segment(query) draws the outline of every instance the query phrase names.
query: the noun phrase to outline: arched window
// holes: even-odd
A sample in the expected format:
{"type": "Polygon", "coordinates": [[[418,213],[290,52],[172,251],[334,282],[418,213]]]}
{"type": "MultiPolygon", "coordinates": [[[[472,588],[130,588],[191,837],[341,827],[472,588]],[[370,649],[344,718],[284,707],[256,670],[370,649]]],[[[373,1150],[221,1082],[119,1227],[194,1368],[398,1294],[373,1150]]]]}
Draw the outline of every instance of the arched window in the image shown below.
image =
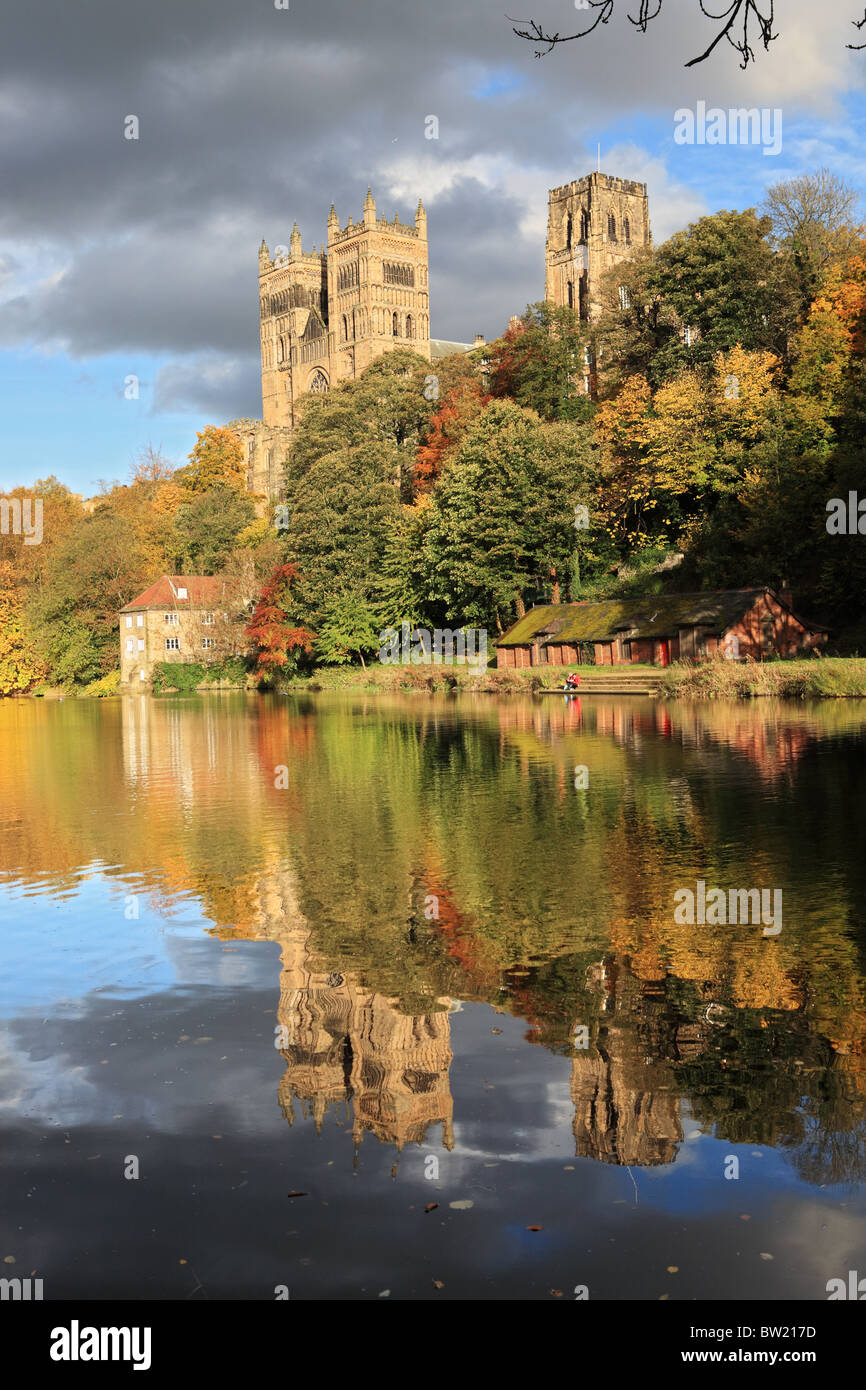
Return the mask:
{"type": "Polygon", "coordinates": [[[627,245],[631,245],[631,236],[630,221],[627,217],[624,221],[624,238],[627,245]]]}
{"type": "Polygon", "coordinates": [[[392,316],[392,333],[394,337],[397,337],[399,333],[398,313],[395,311],[392,316]]]}
{"type": "Polygon", "coordinates": [[[354,309],[352,312],[352,335],[353,341],[357,336],[357,325],[356,312],[354,309]]]}
{"type": "Polygon", "coordinates": [[[610,212],[608,219],[608,239],[612,241],[617,241],[616,219],[614,214],[610,212]]]}
{"type": "Polygon", "coordinates": [[[414,338],[414,328],[412,315],[410,313],[406,318],[406,338],[414,338]]]}
{"type": "Polygon", "coordinates": [[[342,335],[343,341],[348,341],[348,324],[347,317],[344,315],[342,318],[342,335]]]}
{"type": "Polygon", "coordinates": [[[570,250],[572,246],[573,224],[573,219],[571,213],[569,213],[567,218],[566,229],[566,248],[570,250]]]}
{"type": "Polygon", "coordinates": [[[310,392],[321,393],[327,392],[329,388],[327,379],[321,370],[317,370],[310,382],[309,387],[310,392]]]}
{"type": "Polygon", "coordinates": [[[568,307],[573,310],[574,306],[574,283],[570,280],[567,287],[568,293],[568,307]]]}
{"type": "Polygon", "coordinates": [[[587,242],[589,234],[589,216],[587,210],[582,210],[580,216],[580,238],[581,242],[587,242]]]}

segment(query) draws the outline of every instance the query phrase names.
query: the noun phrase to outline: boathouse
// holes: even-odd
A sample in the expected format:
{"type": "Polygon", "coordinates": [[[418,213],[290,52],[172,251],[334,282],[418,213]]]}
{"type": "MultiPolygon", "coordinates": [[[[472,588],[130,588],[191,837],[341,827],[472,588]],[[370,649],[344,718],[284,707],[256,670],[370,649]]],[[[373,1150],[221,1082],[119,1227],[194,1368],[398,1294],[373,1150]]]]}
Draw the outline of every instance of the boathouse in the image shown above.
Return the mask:
{"type": "Polygon", "coordinates": [[[794,611],[789,596],[763,587],[739,590],[667,595],[532,607],[496,643],[498,668],[593,663],[598,666],[643,663],[665,666],[674,660],[702,660],[719,654],[732,659],[767,659],[811,651],[827,641],[827,630],[800,618],[794,611]]]}

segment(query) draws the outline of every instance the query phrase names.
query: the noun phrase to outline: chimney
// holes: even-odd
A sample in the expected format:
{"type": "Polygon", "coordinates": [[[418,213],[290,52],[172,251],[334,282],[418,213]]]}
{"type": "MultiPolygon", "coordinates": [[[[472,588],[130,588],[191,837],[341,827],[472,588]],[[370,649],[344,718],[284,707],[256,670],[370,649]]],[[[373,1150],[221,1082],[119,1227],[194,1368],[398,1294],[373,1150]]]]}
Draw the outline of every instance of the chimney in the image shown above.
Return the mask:
{"type": "Polygon", "coordinates": [[[476,348],[485,345],[485,339],[484,335],[476,334],[474,340],[473,344],[473,348],[476,348]]]}

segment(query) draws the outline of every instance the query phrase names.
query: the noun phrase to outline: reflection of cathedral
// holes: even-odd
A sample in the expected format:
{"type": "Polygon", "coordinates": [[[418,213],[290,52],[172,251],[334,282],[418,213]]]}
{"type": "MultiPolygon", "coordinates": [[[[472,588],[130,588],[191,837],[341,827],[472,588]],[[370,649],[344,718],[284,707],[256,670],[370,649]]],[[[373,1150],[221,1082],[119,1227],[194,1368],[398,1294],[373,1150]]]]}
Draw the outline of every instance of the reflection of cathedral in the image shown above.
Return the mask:
{"type": "Polygon", "coordinates": [[[611,961],[606,961],[596,969],[594,983],[605,992],[595,1050],[576,1053],[572,1063],[571,1094],[574,1107],[573,1126],[577,1155],[620,1165],[648,1166],[673,1163],[683,1135],[678,1113],[677,1089],[660,1030],[665,1000],[651,998],[655,991],[611,961]]]}
{"type": "Polygon", "coordinates": [[[453,1146],[453,1104],[448,1077],[451,1062],[449,1000],[438,1000],[440,1011],[412,1016],[399,1012],[392,1000],[359,984],[352,974],[313,969],[309,956],[310,929],[297,904],[294,876],[285,866],[267,874],[260,884],[261,918],[255,930],[242,935],[274,939],[283,948],[277,1044],[288,1066],[279,1084],[279,1103],[290,1124],[294,1122],[296,1100],[319,1128],[329,1108],[351,1106],[355,1144],[368,1132],[400,1148],[411,1142],[422,1143],[430,1126],[442,1124],[442,1142],[449,1151],[453,1146]]]}

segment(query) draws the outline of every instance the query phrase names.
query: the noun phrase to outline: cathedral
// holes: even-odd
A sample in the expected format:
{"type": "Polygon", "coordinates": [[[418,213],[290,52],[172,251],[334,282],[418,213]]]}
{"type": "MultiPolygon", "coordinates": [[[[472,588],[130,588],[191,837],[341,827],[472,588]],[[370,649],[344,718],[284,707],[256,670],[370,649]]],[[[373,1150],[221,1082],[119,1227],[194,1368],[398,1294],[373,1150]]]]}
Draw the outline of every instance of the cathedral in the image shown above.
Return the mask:
{"type": "MultiPolygon", "coordinates": [[[[271,501],[283,498],[282,472],[293,432],[308,394],[325,392],[338,382],[359,376],[377,356],[399,347],[409,348],[432,362],[451,352],[468,352],[485,341],[478,335],[472,344],[430,339],[427,216],[420,198],[412,225],[378,216],[374,195],[368,188],[361,219],[342,226],[333,204],[327,221],[327,243],[305,252],[296,222],[287,246],[277,246],[272,255],[263,239],[259,252],[259,277],[262,419],[230,422],[245,447],[249,491],[271,501]]],[[[571,307],[590,322],[598,313],[600,281],[605,271],[651,243],[646,185],[596,172],[549,192],[545,298],[554,305],[571,307]]]]}

